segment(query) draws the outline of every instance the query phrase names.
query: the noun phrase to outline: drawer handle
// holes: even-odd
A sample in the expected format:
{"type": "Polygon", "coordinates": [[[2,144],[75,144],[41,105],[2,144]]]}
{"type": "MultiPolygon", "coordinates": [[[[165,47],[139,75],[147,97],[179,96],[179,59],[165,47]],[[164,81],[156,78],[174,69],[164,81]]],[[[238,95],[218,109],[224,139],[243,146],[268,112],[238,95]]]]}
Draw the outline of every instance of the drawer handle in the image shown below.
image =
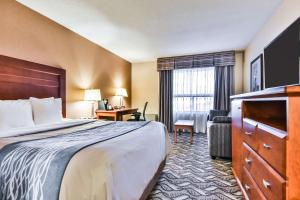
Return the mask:
{"type": "Polygon", "coordinates": [[[249,191],[250,190],[250,186],[249,186],[246,184],[245,183],[244,187],[246,191],[249,191]]]}
{"type": "Polygon", "coordinates": [[[240,110],[241,108],[242,107],[238,107],[236,108],[240,110]]]}
{"type": "Polygon", "coordinates": [[[265,188],[269,189],[271,186],[271,184],[267,181],[264,179],[263,180],[263,184],[265,188]]]}
{"type": "Polygon", "coordinates": [[[245,134],[249,136],[253,135],[253,132],[247,132],[246,130],[245,134]]]}
{"type": "Polygon", "coordinates": [[[271,149],[271,146],[267,144],[264,143],[263,146],[265,149],[271,149]]]}
{"type": "Polygon", "coordinates": [[[247,158],[245,158],[245,162],[248,164],[251,164],[252,160],[247,158]]]}

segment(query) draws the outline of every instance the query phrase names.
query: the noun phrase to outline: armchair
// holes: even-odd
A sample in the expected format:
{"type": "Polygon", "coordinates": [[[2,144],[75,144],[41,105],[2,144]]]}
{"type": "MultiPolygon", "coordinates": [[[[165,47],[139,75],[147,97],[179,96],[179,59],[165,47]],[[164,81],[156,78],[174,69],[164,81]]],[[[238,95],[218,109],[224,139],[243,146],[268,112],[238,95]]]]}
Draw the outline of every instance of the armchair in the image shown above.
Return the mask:
{"type": "Polygon", "coordinates": [[[217,157],[230,158],[232,157],[232,153],[231,128],[231,117],[228,116],[229,111],[219,110],[211,110],[209,114],[207,126],[208,147],[210,156],[214,159],[217,157]]]}

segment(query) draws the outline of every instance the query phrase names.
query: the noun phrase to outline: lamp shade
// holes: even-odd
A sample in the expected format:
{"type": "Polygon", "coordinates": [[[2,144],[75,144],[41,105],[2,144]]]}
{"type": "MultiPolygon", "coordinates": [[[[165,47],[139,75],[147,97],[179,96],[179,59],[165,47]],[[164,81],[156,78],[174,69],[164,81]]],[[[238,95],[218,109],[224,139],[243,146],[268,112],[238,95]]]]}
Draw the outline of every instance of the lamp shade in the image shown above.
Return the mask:
{"type": "Polygon", "coordinates": [[[86,90],[85,91],[84,96],[84,100],[87,101],[100,101],[101,99],[101,94],[100,89],[88,89],[86,90]]]}
{"type": "Polygon", "coordinates": [[[118,88],[117,87],[115,96],[129,97],[128,96],[128,94],[125,88],[118,88]]]}

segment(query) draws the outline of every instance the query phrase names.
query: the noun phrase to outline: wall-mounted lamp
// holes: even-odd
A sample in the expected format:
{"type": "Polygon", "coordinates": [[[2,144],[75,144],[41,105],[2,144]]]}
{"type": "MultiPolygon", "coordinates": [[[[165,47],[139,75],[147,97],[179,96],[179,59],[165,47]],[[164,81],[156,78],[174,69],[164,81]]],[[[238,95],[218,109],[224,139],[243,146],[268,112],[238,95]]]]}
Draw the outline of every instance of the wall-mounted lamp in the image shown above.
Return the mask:
{"type": "Polygon", "coordinates": [[[91,113],[91,117],[94,118],[95,114],[95,112],[94,105],[96,101],[100,101],[101,99],[101,94],[100,89],[86,89],[84,93],[84,100],[87,101],[91,101],[92,105],[91,113]]]}

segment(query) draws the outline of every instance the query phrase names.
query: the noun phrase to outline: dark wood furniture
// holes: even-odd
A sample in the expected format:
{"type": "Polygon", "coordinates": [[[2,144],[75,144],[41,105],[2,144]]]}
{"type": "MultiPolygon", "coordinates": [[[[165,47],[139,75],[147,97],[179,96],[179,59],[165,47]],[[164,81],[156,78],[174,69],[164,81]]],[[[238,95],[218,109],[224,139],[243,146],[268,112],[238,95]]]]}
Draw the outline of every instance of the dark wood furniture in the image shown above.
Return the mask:
{"type": "Polygon", "coordinates": [[[43,98],[50,97],[61,98],[63,106],[62,112],[64,117],[66,116],[66,73],[64,69],[48,66],[31,62],[9,57],[0,55],[0,100],[8,100],[27,99],[30,97],[43,98]]]}
{"type": "Polygon", "coordinates": [[[179,121],[175,122],[174,127],[174,143],[178,142],[177,141],[177,131],[178,129],[182,129],[189,130],[190,134],[190,144],[192,144],[193,140],[193,134],[194,120],[177,120],[179,121]]]}
{"type": "Polygon", "coordinates": [[[300,153],[300,86],[289,86],[277,88],[269,89],[262,91],[233,96],[231,97],[232,101],[232,165],[234,174],[245,196],[250,199],[268,199],[272,200],[283,199],[300,199],[300,161],[299,157],[300,153]]]}
{"type": "Polygon", "coordinates": [[[138,109],[136,108],[125,108],[123,109],[107,110],[96,110],[96,115],[97,119],[106,118],[108,117],[113,119],[115,121],[122,121],[123,119],[123,115],[133,114],[133,113],[137,112],[138,109]]]}

